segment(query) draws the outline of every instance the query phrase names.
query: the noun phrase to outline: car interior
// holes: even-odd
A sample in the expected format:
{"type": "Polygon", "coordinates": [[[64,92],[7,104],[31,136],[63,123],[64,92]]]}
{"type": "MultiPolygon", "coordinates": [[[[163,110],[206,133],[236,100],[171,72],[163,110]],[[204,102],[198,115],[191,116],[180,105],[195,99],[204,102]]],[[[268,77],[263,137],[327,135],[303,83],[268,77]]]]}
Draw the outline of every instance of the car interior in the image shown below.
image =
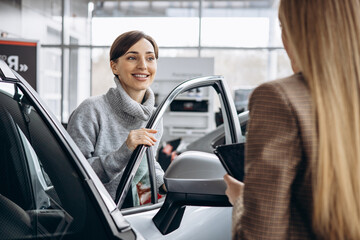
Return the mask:
{"type": "MultiPolygon", "coordinates": [[[[102,219],[94,216],[94,212],[89,210],[89,201],[85,194],[78,174],[68,161],[69,157],[62,149],[51,130],[46,126],[45,122],[27,98],[17,86],[16,84],[0,82],[0,205],[0,237],[7,239],[30,239],[40,237],[46,239],[59,239],[65,236],[84,236],[81,234],[91,234],[91,231],[86,232],[85,223],[93,221],[98,222],[102,219]]],[[[98,234],[102,234],[99,229],[98,234]]]]}
{"type": "Polygon", "coordinates": [[[13,96],[4,92],[0,92],[0,154],[1,158],[0,165],[0,175],[1,183],[0,187],[1,205],[1,221],[6,221],[6,224],[1,224],[0,231],[0,235],[10,239],[29,237],[35,236],[40,234],[44,236],[62,234],[66,233],[66,229],[72,221],[72,217],[56,203],[60,200],[54,189],[50,184],[46,189],[40,185],[40,180],[51,183],[47,176],[45,181],[44,172],[36,173],[33,162],[34,158],[41,164],[30,144],[26,144],[30,138],[29,124],[30,120],[31,108],[22,97],[16,89],[13,96]],[[24,113],[25,108],[29,108],[27,114],[24,113]]]}
{"type": "Polygon", "coordinates": [[[4,107],[0,106],[0,154],[3,158],[0,162],[0,181],[7,184],[0,184],[0,215],[1,213],[0,235],[11,239],[31,235],[32,230],[30,216],[24,209],[31,209],[32,202],[30,188],[24,186],[29,186],[30,182],[25,171],[26,168],[24,158],[24,153],[21,149],[21,141],[16,132],[16,128],[11,116],[4,107]]]}

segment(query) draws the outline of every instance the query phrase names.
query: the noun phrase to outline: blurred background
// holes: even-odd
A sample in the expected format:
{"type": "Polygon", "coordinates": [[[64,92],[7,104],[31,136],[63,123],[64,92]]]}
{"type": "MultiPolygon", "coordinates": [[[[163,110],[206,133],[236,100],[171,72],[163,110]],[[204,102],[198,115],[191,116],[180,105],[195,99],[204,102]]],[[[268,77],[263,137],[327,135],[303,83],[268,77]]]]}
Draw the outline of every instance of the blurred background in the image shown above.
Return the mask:
{"type": "Polygon", "coordinates": [[[231,90],[239,112],[246,109],[248,96],[253,88],[263,82],[286,76],[291,74],[290,62],[283,48],[277,12],[278,0],[244,0],[222,1],[202,0],[168,1],[156,0],[136,1],[45,0],[0,0],[0,41],[4,46],[0,50],[0,57],[9,63],[21,74],[31,70],[27,65],[21,66],[23,55],[5,52],[9,49],[6,44],[26,46],[33,42],[36,49],[35,56],[36,83],[35,88],[42,98],[61,122],[66,124],[70,113],[87,97],[105,93],[114,83],[109,64],[109,50],[112,43],[119,34],[131,30],[140,30],[153,37],[160,47],[158,73],[153,88],[158,97],[170,92],[167,82],[176,84],[191,77],[216,74],[224,76],[231,90]]]}

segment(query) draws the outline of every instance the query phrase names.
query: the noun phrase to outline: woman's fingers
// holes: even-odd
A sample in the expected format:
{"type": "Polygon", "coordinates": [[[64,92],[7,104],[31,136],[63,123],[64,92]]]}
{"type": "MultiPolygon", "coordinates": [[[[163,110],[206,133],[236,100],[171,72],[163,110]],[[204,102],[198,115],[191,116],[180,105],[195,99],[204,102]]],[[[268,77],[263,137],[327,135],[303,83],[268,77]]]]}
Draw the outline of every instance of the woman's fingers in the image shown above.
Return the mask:
{"type": "Polygon", "coordinates": [[[143,144],[144,145],[151,146],[155,145],[155,141],[150,138],[151,137],[145,136],[134,135],[130,136],[130,134],[126,142],[130,150],[135,150],[135,148],[139,145],[143,144]]]}
{"type": "Polygon", "coordinates": [[[227,174],[224,175],[224,180],[227,186],[225,193],[228,197],[230,203],[233,205],[237,198],[241,197],[243,193],[244,183],[243,183],[239,181],[227,174]]]}
{"type": "Polygon", "coordinates": [[[157,133],[157,130],[153,129],[149,129],[143,128],[140,130],[144,130],[149,133],[157,133]]]}
{"type": "Polygon", "coordinates": [[[143,144],[148,146],[152,146],[156,144],[154,143],[157,141],[153,134],[157,133],[157,130],[152,129],[148,129],[142,128],[143,129],[131,130],[126,141],[126,143],[130,150],[134,150],[137,146],[143,144]]]}
{"type": "MultiPolygon", "coordinates": [[[[157,140],[156,139],[153,135],[153,134],[146,130],[137,131],[135,130],[136,132],[134,133],[135,139],[136,137],[135,141],[138,141],[139,144],[145,144],[154,145],[157,140]]],[[[156,129],[154,133],[158,132],[156,131],[156,129]]]]}
{"type": "Polygon", "coordinates": [[[157,141],[153,134],[157,133],[157,130],[151,129],[144,129],[144,135],[150,138],[151,140],[155,142],[157,141]]]}
{"type": "Polygon", "coordinates": [[[224,179],[228,186],[229,185],[231,184],[235,184],[239,181],[237,180],[228,174],[225,174],[224,177],[224,179]]]}

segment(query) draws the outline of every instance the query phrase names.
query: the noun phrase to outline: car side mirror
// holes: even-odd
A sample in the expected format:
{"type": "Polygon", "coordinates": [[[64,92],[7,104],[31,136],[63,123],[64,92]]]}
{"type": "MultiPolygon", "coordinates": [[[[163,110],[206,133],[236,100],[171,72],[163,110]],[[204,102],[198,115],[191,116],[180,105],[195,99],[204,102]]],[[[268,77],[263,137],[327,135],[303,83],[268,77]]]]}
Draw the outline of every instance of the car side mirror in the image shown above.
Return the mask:
{"type": "Polygon", "coordinates": [[[179,227],[186,205],[199,206],[231,206],[226,195],[225,196],[226,185],[223,178],[226,172],[216,155],[197,151],[188,151],[180,155],[171,163],[164,176],[164,180],[167,190],[167,195],[164,203],[158,213],[154,216],[153,221],[162,234],[167,234],[175,230],[179,227]]]}
{"type": "Polygon", "coordinates": [[[179,193],[213,195],[225,195],[226,185],[222,177],[226,174],[226,172],[218,158],[215,154],[213,154],[195,151],[188,151],[178,156],[172,163],[167,170],[164,176],[164,181],[167,188],[168,192],[179,193]]]}

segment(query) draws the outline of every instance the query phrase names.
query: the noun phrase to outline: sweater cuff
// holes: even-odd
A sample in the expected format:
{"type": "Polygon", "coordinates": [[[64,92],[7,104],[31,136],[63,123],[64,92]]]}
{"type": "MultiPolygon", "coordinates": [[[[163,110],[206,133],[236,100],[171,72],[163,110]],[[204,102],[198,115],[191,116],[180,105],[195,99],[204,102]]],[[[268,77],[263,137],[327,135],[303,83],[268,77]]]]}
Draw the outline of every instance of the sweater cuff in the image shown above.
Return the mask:
{"type": "Polygon", "coordinates": [[[124,161],[125,165],[126,166],[133,152],[128,147],[125,142],[117,149],[115,153],[115,157],[117,160],[117,161],[121,160],[124,161]]]}
{"type": "Polygon", "coordinates": [[[164,178],[163,180],[164,175],[163,174],[159,174],[159,172],[156,172],[156,185],[158,189],[164,184],[164,178]]]}

